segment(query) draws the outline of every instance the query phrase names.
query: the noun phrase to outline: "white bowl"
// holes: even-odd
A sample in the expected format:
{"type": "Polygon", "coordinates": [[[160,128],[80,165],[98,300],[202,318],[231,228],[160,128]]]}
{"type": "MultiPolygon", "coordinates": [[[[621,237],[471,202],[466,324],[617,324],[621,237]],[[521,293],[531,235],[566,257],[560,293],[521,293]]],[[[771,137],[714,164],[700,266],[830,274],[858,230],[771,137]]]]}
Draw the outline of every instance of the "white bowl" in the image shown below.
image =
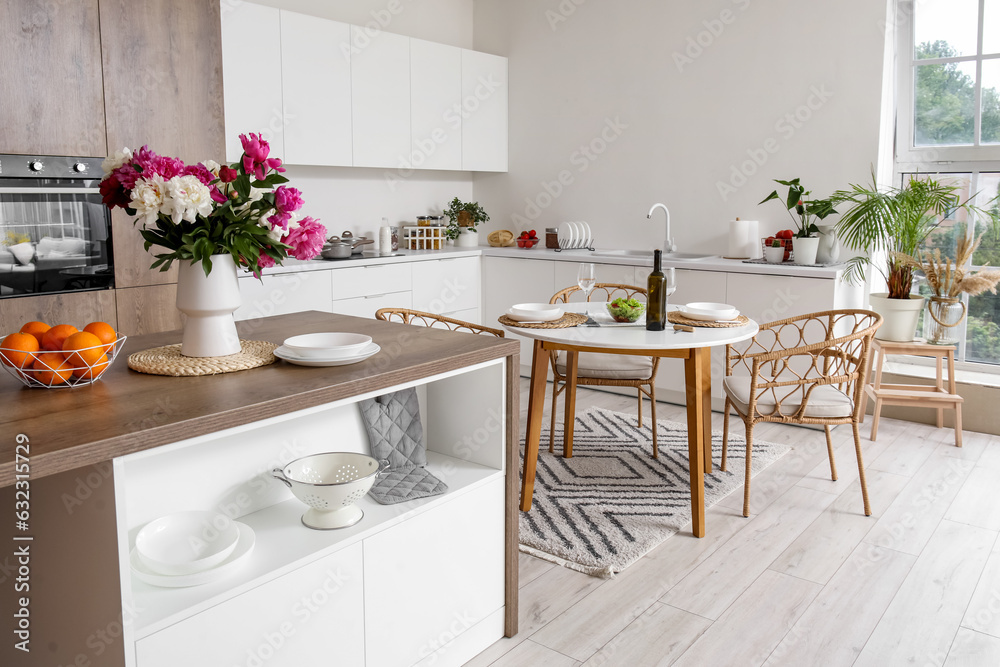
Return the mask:
{"type": "Polygon", "coordinates": [[[363,511],[355,505],[370,489],[378,474],[388,467],[387,461],[381,467],[378,461],[370,456],[358,453],[340,452],[329,452],[306,456],[292,461],[283,467],[272,469],[272,476],[288,486],[295,497],[310,507],[301,518],[303,524],[308,527],[323,530],[342,528],[354,525],[364,516],[363,511]]]}
{"type": "Polygon", "coordinates": [[[326,332],[300,335],[285,339],[284,346],[294,354],[302,358],[314,358],[329,359],[335,357],[343,357],[360,352],[372,343],[372,337],[361,334],[338,332],[326,332]]]}
{"type": "Polygon", "coordinates": [[[534,303],[524,303],[514,305],[508,310],[507,315],[512,319],[519,321],[552,321],[557,320],[563,316],[564,312],[560,307],[554,304],[534,303]]]}
{"type": "Polygon", "coordinates": [[[727,304],[707,302],[695,302],[687,304],[681,308],[682,313],[689,318],[697,320],[708,321],[731,320],[738,316],[739,312],[735,307],[727,304]]]}
{"type": "Polygon", "coordinates": [[[164,516],[149,523],[140,530],[136,537],[136,552],[143,564],[152,571],[165,575],[186,575],[205,571],[212,568],[225,560],[235,548],[240,535],[238,527],[234,521],[222,514],[208,511],[187,511],[164,516]]]}

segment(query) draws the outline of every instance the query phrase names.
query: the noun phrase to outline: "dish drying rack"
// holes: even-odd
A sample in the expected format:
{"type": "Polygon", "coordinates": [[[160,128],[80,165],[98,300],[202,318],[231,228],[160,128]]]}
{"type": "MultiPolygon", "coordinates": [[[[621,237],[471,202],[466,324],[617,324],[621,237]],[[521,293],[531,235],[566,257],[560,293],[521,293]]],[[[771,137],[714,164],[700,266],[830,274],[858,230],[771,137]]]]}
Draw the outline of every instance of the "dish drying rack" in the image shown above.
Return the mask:
{"type": "Polygon", "coordinates": [[[583,250],[596,251],[593,238],[590,238],[585,241],[576,242],[570,247],[568,239],[558,239],[559,247],[552,249],[556,252],[561,252],[564,250],[583,250]],[[579,245],[580,242],[584,245],[579,245]]]}

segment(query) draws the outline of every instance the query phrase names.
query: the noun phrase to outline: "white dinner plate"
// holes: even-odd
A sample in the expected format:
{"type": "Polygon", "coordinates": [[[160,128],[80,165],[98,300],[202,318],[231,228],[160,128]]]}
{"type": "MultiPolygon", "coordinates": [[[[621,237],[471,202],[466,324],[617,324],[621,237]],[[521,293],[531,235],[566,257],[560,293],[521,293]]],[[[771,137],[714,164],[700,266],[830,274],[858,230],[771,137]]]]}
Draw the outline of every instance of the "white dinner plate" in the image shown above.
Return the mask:
{"type": "Polygon", "coordinates": [[[552,304],[517,304],[509,309],[506,314],[512,319],[516,321],[536,321],[541,322],[558,320],[563,316],[564,312],[561,308],[552,304]]]}
{"type": "Polygon", "coordinates": [[[572,225],[574,238],[574,243],[573,247],[578,248],[583,247],[584,238],[583,237],[583,231],[582,227],[579,222],[573,222],[569,223],[572,225]]]}
{"type": "Polygon", "coordinates": [[[693,302],[680,307],[681,314],[690,319],[705,321],[713,321],[732,320],[739,316],[739,311],[734,307],[727,304],[704,302],[693,302]]]}
{"type": "Polygon", "coordinates": [[[314,367],[328,367],[353,364],[363,361],[378,353],[381,349],[379,345],[373,343],[359,353],[353,356],[328,359],[303,358],[296,355],[283,346],[274,350],[273,354],[277,357],[295,365],[314,367]]]}
{"type": "Polygon", "coordinates": [[[212,582],[230,575],[246,563],[253,549],[255,542],[255,534],[252,528],[240,522],[234,522],[239,529],[239,538],[235,548],[226,559],[216,566],[210,569],[192,574],[178,575],[165,575],[152,572],[140,559],[136,550],[132,549],[130,556],[131,572],[140,580],[151,585],[161,587],[176,588],[196,586],[212,582]]]}
{"type": "Polygon", "coordinates": [[[559,229],[559,237],[563,244],[561,244],[563,248],[572,248],[573,246],[574,238],[571,223],[567,222],[561,222],[559,229]]]}
{"type": "Polygon", "coordinates": [[[170,576],[190,574],[211,569],[225,560],[235,548],[239,538],[239,531],[236,525],[226,516],[216,512],[206,511],[185,511],[163,516],[148,523],[136,534],[135,547],[140,559],[149,571],[170,576]]]}
{"type": "Polygon", "coordinates": [[[583,234],[583,247],[590,247],[592,244],[591,228],[587,222],[583,221],[584,222],[577,223],[582,226],[583,234]]]}

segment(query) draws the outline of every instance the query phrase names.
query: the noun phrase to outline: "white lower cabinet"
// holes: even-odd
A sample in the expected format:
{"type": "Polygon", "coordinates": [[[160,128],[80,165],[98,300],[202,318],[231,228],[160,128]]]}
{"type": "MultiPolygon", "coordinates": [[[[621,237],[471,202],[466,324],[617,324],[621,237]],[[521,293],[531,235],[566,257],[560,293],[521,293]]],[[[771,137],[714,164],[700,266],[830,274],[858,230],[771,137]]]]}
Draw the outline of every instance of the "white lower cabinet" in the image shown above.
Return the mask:
{"type": "MultiPolygon", "coordinates": [[[[645,287],[646,282],[638,283],[634,281],[635,268],[630,265],[595,264],[595,274],[597,283],[607,283],[640,286],[645,287]]],[[[554,289],[553,294],[565,288],[577,285],[579,265],[586,262],[586,256],[582,256],[581,262],[566,262],[560,261],[554,262],[554,289]]],[[[585,301],[581,291],[571,296],[570,302],[585,301]]]]}
{"type": "Polygon", "coordinates": [[[452,316],[459,311],[478,310],[481,289],[479,257],[460,257],[416,262],[412,263],[412,301],[413,309],[452,316]]]}
{"type": "Polygon", "coordinates": [[[374,318],[377,311],[383,308],[411,308],[411,292],[406,291],[372,295],[332,301],[331,312],[359,317],[374,318]]]}
{"type": "Polygon", "coordinates": [[[365,666],[364,573],[362,544],[358,543],[325,557],[175,624],[136,643],[137,664],[141,667],[218,667],[264,665],[271,667],[365,666]]]}
{"type": "MultiPolygon", "coordinates": [[[[483,325],[499,327],[497,319],[516,303],[535,302],[548,303],[555,290],[554,267],[558,262],[541,260],[519,259],[500,257],[485,257],[483,265],[483,325]]],[[[530,368],[532,348],[532,340],[508,333],[507,336],[517,339],[521,342],[520,361],[523,373],[530,368]]]]}
{"type": "Polygon", "coordinates": [[[332,290],[328,273],[324,271],[288,273],[264,276],[259,280],[252,276],[240,277],[239,282],[241,305],[233,315],[237,321],[274,315],[287,314],[309,310],[331,311],[332,290]]]}
{"type": "Polygon", "coordinates": [[[421,515],[364,540],[364,570],[381,574],[366,580],[364,608],[367,667],[395,667],[412,665],[437,653],[435,665],[461,665],[473,657],[452,644],[463,633],[490,619],[503,605],[504,588],[503,573],[503,479],[496,480],[439,508],[434,514],[421,515]]]}

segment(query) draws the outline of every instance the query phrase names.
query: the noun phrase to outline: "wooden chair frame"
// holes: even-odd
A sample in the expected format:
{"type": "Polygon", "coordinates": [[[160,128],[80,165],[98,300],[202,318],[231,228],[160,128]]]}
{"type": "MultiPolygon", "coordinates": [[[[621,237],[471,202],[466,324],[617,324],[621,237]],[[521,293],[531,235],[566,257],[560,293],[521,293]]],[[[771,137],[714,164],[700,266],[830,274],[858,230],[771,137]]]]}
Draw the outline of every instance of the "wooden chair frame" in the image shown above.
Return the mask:
{"type": "Polygon", "coordinates": [[[881,316],[866,310],[845,309],[807,314],[760,325],[760,331],[750,341],[738,344],[744,348],[738,352],[733,344],[726,347],[726,377],[732,376],[734,367],[750,371],[750,388],[747,414],[742,414],[727,393],[724,416],[722,470],[726,470],[730,410],[734,410],[746,426],[746,466],[743,515],[749,517],[749,502],[753,429],[757,422],[771,422],[795,424],[820,424],[824,426],[832,480],[837,479],[830,426],[849,423],[852,427],[865,513],[871,515],[860,441],[859,429],[864,407],[863,396],[868,374],[873,337],[882,320],[881,316]],[[811,395],[816,387],[833,385],[853,400],[852,414],[842,417],[814,417],[805,415],[811,395]],[[759,401],[765,395],[774,402],[774,409],[766,414],[759,410],[759,401]],[[791,414],[782,414],[782,402],[799,405],[791,414]],[[822,340],[809,343],[810,333],[817,328],[823,333],[822,340]],[[793,368],[796,359],[803,360],[793,368]]]}
{"type": "Polygon", "coordinates": [[[453,331],[465,331],[476,334],[488,334],[501,338],[505,338],[505,332],[502,330],[473,323],[433,313],[403,308],[382,308],[375,312],[375,318],[387,322],[398,321],[404,324],[413,324],[415,320],[419,320],[421,326],[431,327],[438,323],[445,326],[435,328],[446,328],[453,331]]]}
{"type": "MultiPolygon", "coordinates": [[[[631,387],[637,389],[638,417],[638,426],[642,429],[642,400],[644,396],[650,399],[651,407],[653,457],[658,459],[658,446],[656,428],[656,414],[655,379],[660,361],[660,357],[651,357],[652,366],[649,378],[631,379],[595,378],[577,374],[577,385],[615,387],[631,387]]],[[[622,296],[629,299],[640,295],[645,302],[647,295],[647,289],[641,287],[614,283],[597,283],[586,298],[589,303],[595,294],[603,293],[607,302],[622,296]]],[[[550,364],[554,377],[552,392],[552,410],[550,418],[550,434],[549,451],[554,452],[555,417],[558,397],[567,387],[567,377],[558,371],[556,351],[550,351],[550,364]]],[[[550,300],[550,304],[567,303],[572,294],[582,290],[577,286],[571,286],[558,291],[550,300]]],[[[573,429],[573,423],[564,425],[566,429],[573,429]]],[[[569,454],[564,445],[564,456],[569,454]]]]}

